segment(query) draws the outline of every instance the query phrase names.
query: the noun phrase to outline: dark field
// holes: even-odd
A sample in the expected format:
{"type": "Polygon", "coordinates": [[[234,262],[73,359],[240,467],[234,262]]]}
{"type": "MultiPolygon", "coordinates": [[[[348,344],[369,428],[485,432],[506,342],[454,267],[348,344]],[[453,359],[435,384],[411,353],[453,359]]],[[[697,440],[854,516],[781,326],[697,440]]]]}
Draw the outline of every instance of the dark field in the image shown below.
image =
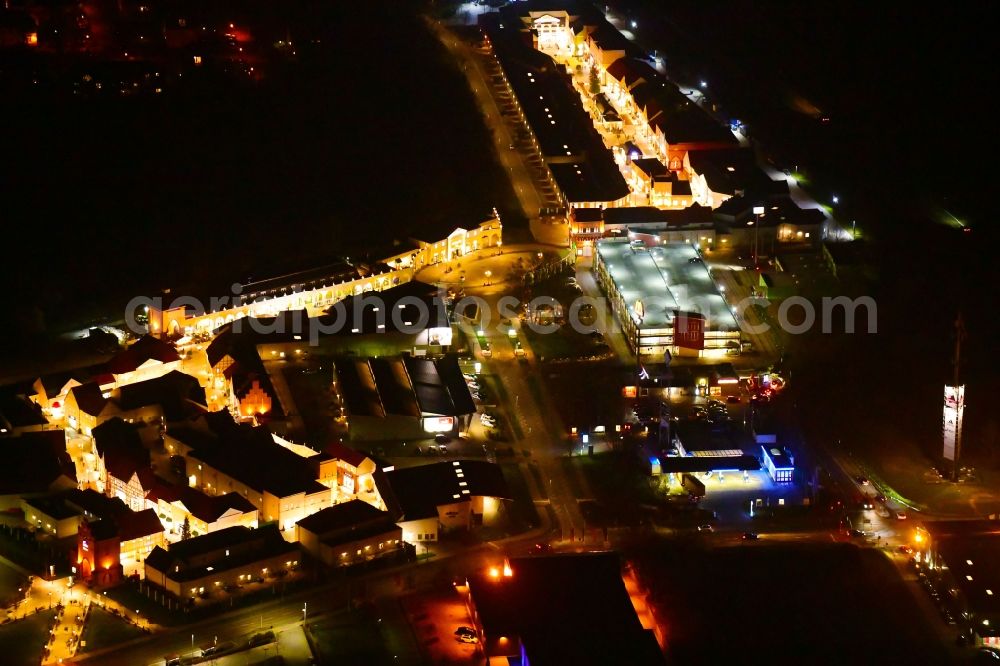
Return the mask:
{"type": "Polygon", "coordinates": [[[667,650],[673,664],[745,663],[802,664],[949,663],[949,655],[917,607],[894,566],[881,552],[846,545],[746,546],[706,549],[675,543],[664,543],[644,549],[637,561],[639,571],[656,572],[659,604],[666,619],[667,650]]]}

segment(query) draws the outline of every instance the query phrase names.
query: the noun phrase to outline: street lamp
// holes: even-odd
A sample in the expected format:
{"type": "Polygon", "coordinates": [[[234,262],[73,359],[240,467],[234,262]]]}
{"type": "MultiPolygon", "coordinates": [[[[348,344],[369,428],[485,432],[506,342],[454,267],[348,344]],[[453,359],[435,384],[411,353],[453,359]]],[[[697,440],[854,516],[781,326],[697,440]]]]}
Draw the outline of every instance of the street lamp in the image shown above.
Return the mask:
{"type": "Polygon", "coordinates": [[[306,624],[307,616],[307,606],[308,606],[307,602],[304,602],[304,605],[302,610],[303,614],[303,622],[304,626],[306,624]]]}
{"type": "Polygon", "coordinates": [[[706,89],[708,84],[707,85],[707,81],[703,80],[700,81],[700,86],[702,89],[706,89]]]}
{"type": "Polygon", "coordinates": [[[764,214],[765,210],[763,206],[756,206],[752,209],[755,216],[755,221],[747,223],[754,226],[754,252],[753,257],[755,270],[759,270],[758,257],[758,241],[760,224],[759,223],[760,216],[764,214]]]}
{"type": "Polygon", "coordinates": [[[832,203],[835,204],[839,204],[839,197],[835,195],[832,198],[832,203]]]}

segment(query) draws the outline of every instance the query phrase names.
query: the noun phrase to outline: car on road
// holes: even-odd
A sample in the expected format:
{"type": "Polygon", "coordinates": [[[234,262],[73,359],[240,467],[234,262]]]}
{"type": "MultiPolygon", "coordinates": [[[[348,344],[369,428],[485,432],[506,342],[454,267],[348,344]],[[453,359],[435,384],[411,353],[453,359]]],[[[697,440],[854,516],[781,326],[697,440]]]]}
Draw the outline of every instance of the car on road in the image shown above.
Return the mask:
{"type": "Polygon", "coordinates": [[[474,636],[478,634],[473,628],[466,626],[460,626],[455,630],[454,635],[458,636],[463,635],[469,635],[474,636]]]}
{"type": "Polygon", "coordinates": [[[852,527],[849,531],[849,536],[854,537],[861,538],[865,536],[864,532],[860,530],[852,527]]]}
{"type": "Polygon", "coordinates": [[[897,510],[896,515],[897,520],[906,520],[907,518],[907,514],[903,511],[898,511],[897,510]]]}
{"type": "Polygon", "coordinates": [[[758,540],[760,536],[756,533],[752,532],[745,532],[742,536],[742,540],[758,540]]]}
{"type": "Polygon", "coordinates": [[[905,554],[911,554],[914,552],[912,547],[908,545],[904,544],[898,547],[898,552],[905,554]]]}
{"type": "Polygon", "coordinates": [[[479,638],[475,635],[465,634],[461,634],[457,637],[460,642],[467,643],[477,643],[479,638]]]}
{"type": "Polygon", "coordinates": [[[859,476],[855,478],[855,479],[857,483],[863,486],[868,486],[870,482],[868,478],[861,476],[859,476]]]}
{"type": "Polygon", "coordinates": [[[697,527],[698,532],[710,532],[714,531],[713,525],[709,524],[702,524],[697,527]]]}
{"type": "Polygon", "coordinates": [[[734,404],[742,402],[740,396],[733,395],[727,397],[727,403],[734,404]]]}

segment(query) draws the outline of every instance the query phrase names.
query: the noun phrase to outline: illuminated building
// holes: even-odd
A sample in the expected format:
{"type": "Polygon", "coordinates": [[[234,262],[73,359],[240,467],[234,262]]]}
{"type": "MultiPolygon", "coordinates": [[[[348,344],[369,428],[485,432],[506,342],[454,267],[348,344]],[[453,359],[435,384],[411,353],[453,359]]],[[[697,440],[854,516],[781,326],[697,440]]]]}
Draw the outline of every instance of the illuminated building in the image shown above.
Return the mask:
{"type": "Polygon", "coordinates": [[[360,500],[352,500],[322,510],[297,522],[297,538],[303,549],[309,552],[318,560],[331,567],[347,566],[398,554],[402,548],[402,530],[395,522],[391,514],[360,500]]]}
{"type": "Polygon", "coordinates": [[[471,254],[477,251],[501,247],[503,226],[496,215],[472,229],[457,228],[441,240],[429,242],[411,238],[413,248],[387,256],[372,267],[360,269],[345,263],[242,285],[239,297],[231,297],[238,302],[227,301],[213,310],[202,312],[188,306],[166,303],[163,309],[149,307],[149,333],[157,337],[208,335],[213,331],[244,317],[272,317],[291,310],[305,310],[308,316],[317,316],[348,296],[386,290],[412,280],[415,272],[425,267],[471,254]]]}
{"type": "Polygon", "coordinates": [[[0,511],[19,510],[23,500],[46,496],[51,493],[77,487],[76,468],[66,451],[65,434],[60,430],[46,430],[33,432],[24,432],[16,436],[0,438],[4,456],[0,471],[0,511]]]}
{"type": "Polygon", "coordinates": [[[112,585],[120,581],[122,576],[142,573],[142,562],[156,547],[165,544],[163,527],[153,509],[134,512],[118,502],[109,506],[112,511],[95,522],[81,522],[77,532],[77,553],[76,564],[80,577],[96,586],[112,585]]]}
{"type": "Polygon", "coordinates": [[[501,468],[496,464],[483,461],[460,460],[388,470],[376,476],[381,497],[403,531],[403,540],[411,544],[438,540],[439,532],[456,530],[467,530],[476,526],[496,524],[503,514],[506,501],[512,498],[501,468]]]}
{"type": "Polygon", "coordinates": [[[629,242],[627,238],[598,240],[593,272],[619,318],[629,346],[641,355],[662,359],[665,352],[716,358],[740,352],[740,330],[735,318],[695,247],[680,243],[647,246],[640,241],[629,242]],[[679,330],[678,321],[685,327],[679,330]]]}
{"type": "Polygon", "coordinates": [[[367,441],[426,437],[430,434],[441,433],[456,434],[467,429],[476,408],[456,358],[450,355],[435,359],[405,355],[401,357],[383,357],[367,358],[341,357],[334,360],[335,388],[346,419],[350,438],[367,441]]]}
{"type": "Polygon", "coordinates": [[[933,520],[925,522],[913,532],[912,542],[918,564],[937,590],[957,611],[955,617],[961,631],[971,634],[974,644],[1000,649],[1000,574],[995,566],[1000,559],[1000,520],[933,520]]]}
{"type": "Polygon", "coordinates": [[[615,553],[584,553],[516,558],[469,578],[468,607],[489,665],[528,664],[535,666],[626,664],[633,666],[651,666],[666,664],[660,641],[662,634],[651,609],[633,576],[623,573],[619,555],[615,553]]]}
{"type": "Polygon", "coordinates": [[[58,499],[49,498],[22,499],[21,506],[25,521],[32,530],[45,533],[60,539],[75,535],[82,519],[81,514],[58,499]]]}
{"type": "Polygon", "coordinates": [[[175,370],[161,376],[105,391],[95,380],[72,388],[68,392],[64,408],[67,427],[89,436],[98,425],[115,416],[128,421],[141,421],[147,424],[158,424],[183,420],[207,408],[205,393],[196,378],[175,370]]]}
{"type": "Polygon", "coordinates": [[[296,521],[333,504],[333,490],[317,480],[332,475],[328,469],[335,466],[335,460],[317,451],[316,456],[306,457],[277,442],[273,434],[263,427],[236,423],[226,411],[206,415],[189,427],[171,429],[166,441],[168,450],[185,458],[189,485],[209,495],[220,495],[234,492],[244,496],[257,510],[260,523],[276,521],[287,539],[294,539],[296,521]]]}
{"type": "Polygon", "coordinates": [[[377,506],[381,504],[375,484],[374,475],[377,469],[377,465],[371,458],[364,454],[340,443],[334,442],[324,447],[324,453],[332,457],[335,462],[335,475],[321,477],[319,481],[335,490],[339,498],[353,499],[358,498],[377,506]]]}
{"type": "Polygon", "coordinates": [[[153,584],[180,599],[192,599],[222,594],[228,586],[241,586],[250,582],[272,578],[280,572],[288,572],[298,568],[301,556],[299,546],[285,541],[276,525],[265,525],[258,529],[236,526],[171,544],[167,548],[157,547],[145,560],[144,565],[146,582],[153,584]]]}
{"type": "Polygon", "coordinates": [[[239,493],[234,492],[218,495],[207,495],[195,488],[171,485],[160,482],[154,486],[149,495],[150,503],[156,511],[167,530],[169,542],[183,537],[183,523],[187,520],[191,536],[197,536],[233,526],[243,526],[253,528],[258,527],[258,512],[255,506],[239,493]]]}
{"type": "Polygon", "coordinates": [[[116,497],[121,500],[133,511],[139,511],[147,508],[146,495],[153,482],[153,476],[149,451],[143,446],[137,427],[115,416],[92,430],[97,457],[97,474],[104,492],[110,497],[116,497]]]}

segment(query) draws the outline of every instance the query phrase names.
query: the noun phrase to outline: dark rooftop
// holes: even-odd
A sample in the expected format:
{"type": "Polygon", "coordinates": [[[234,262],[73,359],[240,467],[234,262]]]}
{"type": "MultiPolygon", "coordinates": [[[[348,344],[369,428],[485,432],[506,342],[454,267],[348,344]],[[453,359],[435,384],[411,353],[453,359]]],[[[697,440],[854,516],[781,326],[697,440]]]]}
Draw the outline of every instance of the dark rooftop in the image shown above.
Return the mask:
{"type": "Polygon", "coordinates": [[[424,414],[451,416],[474,413],[476,409],[467,385],[458,366],[457,357],[450,355],[435,359],[405,355],[401,357],[358,358],[344,357],[334,360],[337,384],[349,413],[353,415],[383,418],[389,415],[401,415],[417,418],[424,414]]]}
{"type": "Polygon", "coordinates": [[[436,516],[438,506],[467,501],[473,496],[486,496],[510,499],[511,495],[501,469],[498,465],[484,461],[462,460],[435,463],[395,469],[376,476],[376,481],[383,478],[388,487],[380,489],[383,499],[394,513],[407,520],[436,516]]]}
{"type": "Polygon", "coordinates": [[[533,666],[591,665],[617,663],[638,666],[666,663],[652,631],[643,628],[624,584],[619,556],[614,553],[585,553],[510,559],[511,576],[494,579],[483,575],[470,578],[471,597],[485,632],[488,646],[502,636],[520,638],[526,655],[533,666]]]}
{"type": "Polygon", "coordinates": [[[323,509],[298,521],[297,526],[322,537],[367,526],[373,522],[392,522],[390,513],[381,510],[364,501],[355,499],[323,509]]]}
{"type": "Polygon", "coordinates": [[[25,432],[16,437],[0,438],[0,454],[4,463],[0,466],[0,495],[46,493],[61,476],[75,484],[76,480],[75,468],[65,448],[65,433],[61,430],[40,431],[25,432]]]}
{"type": "Polygon", "coordinates": [[[129,347],[117,354],[100,368],[104,372],[114,374],[121,374],[133,371],[149,360],[154,360],[164,363],[178,361],[180,357],[175,348],[170,342],[148,335],[144,335],[129,347]]]}
{"type": "Polygon", "coordinates": [[[163,573],[172,580],[179,581],[195,580],[211,572],[220,572],[242,567],[279,554],[299,553],[299,545],[284,540],[276,525],[271,524],[255,529],[239,526],[235,526],[171,544],[168,551],[157,546],[146,560],[147,565],[163,573]],[[231,556],[225,554],[228,548],[234,551],[231,556]]]}
{"type": "Polygon", "coordinates": [[[246,424],[236,424],[227,413],[220,418],[216,417],[207,420],[212,428],[212,436],[208,437],[194,429],[171,430],[171,436],[192,447],[191,457],[210,465],[221,472],[261,492],[267,491],[280,498],[300,492],[309,494],[322,491],[325,487],[317,482],[313,462],[294,453],[276,443],[271,433],[265,427],[252,427],[246,424]]]}
{"type": "Polygon", "coordinates": [[[58,497],[41,497],[27,500],[26,503],[40,512],[57,520],[61,520],[80,515],[80,512],[69,506],[58,497]]]}
{"type": "Polygon", "coordinates": [[[69,392],[75,399],[78,406],[82,412],[92,416],[98,416],[106,405],[108,401],[104,396],[98,383],[94,382],[88,382],[72,388],[69,392]]]}
{"type": "Polygon", "coordinates": [[[176,370],[160,377],[121,387],[117,401],[122,410],[128,411],[151,405],[161,405],[167,421],[178,421],[188,417],[194,413],[205,410],[206,400],[205,392],[196,378],[176,370]]]}
{"type": "Polygon", "coordinates": [[[688,152],[688,158],[692,171],[703,176],[713,192],[733,196],[742,193],[749,199],[761,199],[787,195],[789,191],[786,179],[773,180],[759,167],[753,149],[736,148],[728,150],[692,150],[688,152]]]}

